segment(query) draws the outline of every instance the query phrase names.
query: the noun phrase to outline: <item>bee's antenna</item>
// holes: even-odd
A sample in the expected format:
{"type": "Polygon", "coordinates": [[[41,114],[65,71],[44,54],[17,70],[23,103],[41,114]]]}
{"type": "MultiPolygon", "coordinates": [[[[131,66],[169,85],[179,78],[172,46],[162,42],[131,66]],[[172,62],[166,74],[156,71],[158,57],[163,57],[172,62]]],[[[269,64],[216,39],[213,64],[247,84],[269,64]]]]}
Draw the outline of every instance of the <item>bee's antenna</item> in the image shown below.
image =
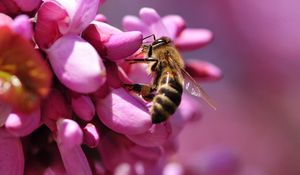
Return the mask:
{"type": "Polygon", "coordinates": [[[154,41],[156,40],[155,34],[151,34],[151,35],[144,37],[143,40],[147,39],[151,37],[153,37],[154,41]]]}

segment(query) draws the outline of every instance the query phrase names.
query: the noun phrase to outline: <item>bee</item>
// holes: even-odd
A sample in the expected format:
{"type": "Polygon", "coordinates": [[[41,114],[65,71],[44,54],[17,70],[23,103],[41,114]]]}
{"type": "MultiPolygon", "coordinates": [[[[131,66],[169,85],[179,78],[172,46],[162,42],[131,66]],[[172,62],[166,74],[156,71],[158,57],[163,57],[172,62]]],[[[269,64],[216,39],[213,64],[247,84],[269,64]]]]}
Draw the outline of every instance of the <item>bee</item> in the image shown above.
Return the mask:
{"type": "Polygon", "coordinates": [[[131,63],[129,64],[142,63],[148,63],[152,76],[152,82],[150,85],[142,84],[124,84],[124,87],[131,91],[139,94],[147,101],[153,101],[152,105],[150,109],[152,123],[157,124],[166,121],[176,110],[180,104],[182,95],[184,88],[193,96],[200,97],[204,100],[214,109],[216,109],[212,101],[204,90],[200,86],[188,73],[184,68],[184,62],[179,52],[173,44],[171,39],[165,36],[155,39],[155,35],[151,35],[143,39],[153,36],[154,40],[150,45],[142,45],[142,52],[148,56],[146,58],[138,59],[125,59],[131,63]]]}

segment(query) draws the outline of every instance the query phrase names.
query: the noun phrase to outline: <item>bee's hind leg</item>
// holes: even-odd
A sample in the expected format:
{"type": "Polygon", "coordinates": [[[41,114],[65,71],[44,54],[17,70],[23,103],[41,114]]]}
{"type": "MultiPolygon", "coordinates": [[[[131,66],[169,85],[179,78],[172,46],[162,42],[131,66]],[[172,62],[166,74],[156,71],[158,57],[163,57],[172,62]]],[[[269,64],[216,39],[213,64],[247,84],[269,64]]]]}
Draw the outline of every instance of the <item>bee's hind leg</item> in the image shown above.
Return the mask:
{"type": "Polygon", "coordinates": [[[153,94],[155,90],[151,85],[141,84],[123,84],[123,87],[130,91],[132,91],[142,96],[144,100],[149,101],[147,102],[151,102],[153,99],[155,95],[153,94]]]}

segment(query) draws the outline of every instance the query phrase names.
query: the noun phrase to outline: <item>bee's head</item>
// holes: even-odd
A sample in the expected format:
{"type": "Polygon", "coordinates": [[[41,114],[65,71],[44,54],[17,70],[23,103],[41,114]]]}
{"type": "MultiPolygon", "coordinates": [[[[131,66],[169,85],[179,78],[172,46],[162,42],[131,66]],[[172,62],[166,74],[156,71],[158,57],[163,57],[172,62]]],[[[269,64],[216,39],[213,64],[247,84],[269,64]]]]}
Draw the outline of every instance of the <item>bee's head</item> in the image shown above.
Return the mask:
{"type": "Polygon", "coordinates": [[[164,37],[160,37],[160,38],[155,40],[152,44],[152,47],[160,47],[161,46],[170,44],[172,42],[170,38],[168,37],[162,36],[164,37]]]}

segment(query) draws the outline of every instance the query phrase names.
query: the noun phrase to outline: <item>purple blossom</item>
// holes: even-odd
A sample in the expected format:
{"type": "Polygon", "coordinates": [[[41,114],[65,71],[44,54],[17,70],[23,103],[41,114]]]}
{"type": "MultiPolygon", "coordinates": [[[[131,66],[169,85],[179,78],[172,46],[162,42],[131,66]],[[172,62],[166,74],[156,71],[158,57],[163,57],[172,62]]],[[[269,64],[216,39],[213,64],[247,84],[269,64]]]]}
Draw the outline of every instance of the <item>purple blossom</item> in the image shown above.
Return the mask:
{"type": "MultiPolygon", "coordinates": [[[[182,95],[182,101],[175,114],[167,121],[157,125],[152,123],[149,111],[151,105],[138,96],[124,89],[122,85],[126,83],[132,83],[149,82],[149,77],[145,69],[145,65],[129,65],[123,60],[138,53],[143,41],[143,37],[154,33],[156,37],[168,36],[174,40],[176,47],[180,50],[190,50],[202,47],[211,41],[212,33],[205,29],[190,29],[185,27],[185,22],[180,16],[172,15],[161,18],[154,9],[146,8],[141,9],[139,18],[131,16],[126,16],[123,21],[125,32],[105,22],[107,17],[97,13],[104,0],[48,0],[43,2],[37,1],[32,1],[32,6],[16,1],[14,13],[8,13],[8,9],[1,10],[8,1],[0,2],[0,10],[13,17],[20,12],[32,12],[36,17],[35,21],[24,15],[13,18],[0,13],[0,31],[7,30],[26,41],[33,53],[27,62],[18,61],[14,68],[28,71],[29,76],[18,73],[0,64],[0,72],[8,72],[10,76],[0,76],[0,106],[0,145],[4,145],[0,152],[0,166],[0,174],[6,174],[8,169],[14,168],[7,174],[125,174],[173,174],[171,173],[183,174],[185,169],[183,165],[170,162],[169,159],[177,149],[177,136],[187,123],[200,119],[202,115],[199,102],[186,94],[182,95]],[[20,79],[26,86],[24,94],[14,89],[4,94],[6,77],[10,77],[11,85],[15,85],[14,78],[20,79]],[[41,71],[27,66],[35,63],[46,70],[41,71]],[[28,101],[19,101],[21,96],[28,101]],[[83,149],[82,145],[86,145],[89,149],[83,149]],[[36,25],[32,29],[32,20],[36,25]],[[32,102],[34,107],[28,107],[32,102]],[[90,153],[97,155],[92,157],[90,153]],[[10,156],[16,157],[14,160],[10,156]]],[[[193,76],[202,80],[215,80],[220,78],[221,72],[217,67],[208,63],[198,61],[186,66],[193,76]]],[[[10,55],[21,61],[27,50],[21,50],[17,55],[10,55]]],[[[19,49],[20,45],[12,45],[13,49],[19,49]]],[[[0,42],[0,60],[3,50],[0,42]]],[[[5,36],[0,34],[0,41],[5,36]]]]}

